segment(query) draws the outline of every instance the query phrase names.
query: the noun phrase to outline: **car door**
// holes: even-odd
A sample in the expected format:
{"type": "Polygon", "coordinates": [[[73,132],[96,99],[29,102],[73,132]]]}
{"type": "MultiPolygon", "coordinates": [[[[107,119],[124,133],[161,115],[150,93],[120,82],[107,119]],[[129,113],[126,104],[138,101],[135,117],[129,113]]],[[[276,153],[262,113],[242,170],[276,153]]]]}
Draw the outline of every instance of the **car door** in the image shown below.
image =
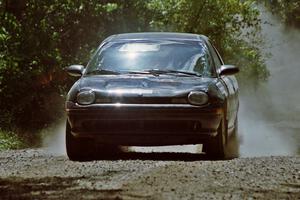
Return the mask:
{"type": "MultiPolygon", "coordinates": [[[[238,107],[238,84],[236,79],[235,76],[220,76],[219,79],[226,91],[227,101],[227,114],[228,128],[230,129],[234,127],[234,124],[236,119],[238,107]]],[[[219,70],[224,63],[223,62],[215,47],[211,44],[209,42],[209,46],[212,56],[216,69],[216,71],[220,71],[219,70]]]]}
{"type": "Polygon", "coordinates": [[[233,76],[221,76],[220,79],[225,82],[224,83],[228,91],[228,111],[227,109],[228,117],[228,128],[230,129],[234,127],[235,120],[236,120],[238,104],[237,99],[237,91],[238,93],[237,81],[235,77],[233,76]]]}

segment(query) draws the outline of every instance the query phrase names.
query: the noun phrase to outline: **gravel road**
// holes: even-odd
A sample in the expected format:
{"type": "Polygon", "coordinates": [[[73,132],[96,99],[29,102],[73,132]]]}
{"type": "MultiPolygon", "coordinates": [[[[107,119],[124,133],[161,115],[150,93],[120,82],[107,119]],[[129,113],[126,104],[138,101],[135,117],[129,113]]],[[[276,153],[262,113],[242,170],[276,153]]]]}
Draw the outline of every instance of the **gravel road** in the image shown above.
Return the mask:
{"type": "Polygon", "coordinates": [[[277,157],[243,158],[225,161],[208,161],[202,155],[182,153],[127,153],[111,160],[106,160],[86,162],[73,162],[68,160],[66,156],[60,156],[52,155],[44,149],[26,149],[28,150],[8,151],[0,152],[0,199],[300,199],[300,157],[277,157]]]}

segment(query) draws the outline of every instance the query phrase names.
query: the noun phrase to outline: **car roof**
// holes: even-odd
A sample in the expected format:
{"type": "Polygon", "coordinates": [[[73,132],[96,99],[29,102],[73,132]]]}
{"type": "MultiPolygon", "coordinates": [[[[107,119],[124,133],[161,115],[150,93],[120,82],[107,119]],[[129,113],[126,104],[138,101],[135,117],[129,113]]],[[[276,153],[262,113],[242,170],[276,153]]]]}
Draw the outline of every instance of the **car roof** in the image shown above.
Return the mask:
{"type": "Polygon", "coordinates": [[[145,40],[158,39],[165,40],[163,39],[174,40],[180,40],[199,41],[208,40],[206,36],[202,35],[195,34],[189,33],[166,32],[141,32],[139,33],[126,33],[114,35],[111,36],[105,40],[106,42],[110,41],[119,40],[145,40]]]}

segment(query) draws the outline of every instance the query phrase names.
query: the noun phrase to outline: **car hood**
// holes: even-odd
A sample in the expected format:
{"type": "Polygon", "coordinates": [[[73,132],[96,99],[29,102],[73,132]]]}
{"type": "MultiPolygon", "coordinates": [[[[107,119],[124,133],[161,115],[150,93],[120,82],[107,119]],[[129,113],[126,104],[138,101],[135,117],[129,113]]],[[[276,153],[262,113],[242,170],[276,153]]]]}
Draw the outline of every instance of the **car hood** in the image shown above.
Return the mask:
{"type": "Polygon", "coordinates": [[[210,84],[211,84],[216,80],[213,78],[191,77],[191,76],[186,77],[161,75],[160,76],[140,75],[104,75],[100,76],[90,76],[82,77],[80,81],[80,90],[90,89],[101,92],[102,94],[115,95],[115,94],[120,95],[120,94],[128,96],[176,96],[185,94],[190,91],[195,90],[207,91],[210,84]]]}

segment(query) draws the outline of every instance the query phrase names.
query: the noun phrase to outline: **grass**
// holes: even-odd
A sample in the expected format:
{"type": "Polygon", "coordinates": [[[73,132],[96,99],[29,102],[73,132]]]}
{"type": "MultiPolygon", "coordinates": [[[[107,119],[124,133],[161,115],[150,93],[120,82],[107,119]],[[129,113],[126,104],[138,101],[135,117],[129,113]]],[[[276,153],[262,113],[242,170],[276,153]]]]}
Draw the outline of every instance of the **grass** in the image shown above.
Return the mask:
{"type": "Polygon", "coordinates": [[[17,149],[26,148],[27,146],[27,145],[24,139],[23,139],[15,133],[11,131],[5,131],[0,129],[0,151],[5,150],[17,149]]]}

